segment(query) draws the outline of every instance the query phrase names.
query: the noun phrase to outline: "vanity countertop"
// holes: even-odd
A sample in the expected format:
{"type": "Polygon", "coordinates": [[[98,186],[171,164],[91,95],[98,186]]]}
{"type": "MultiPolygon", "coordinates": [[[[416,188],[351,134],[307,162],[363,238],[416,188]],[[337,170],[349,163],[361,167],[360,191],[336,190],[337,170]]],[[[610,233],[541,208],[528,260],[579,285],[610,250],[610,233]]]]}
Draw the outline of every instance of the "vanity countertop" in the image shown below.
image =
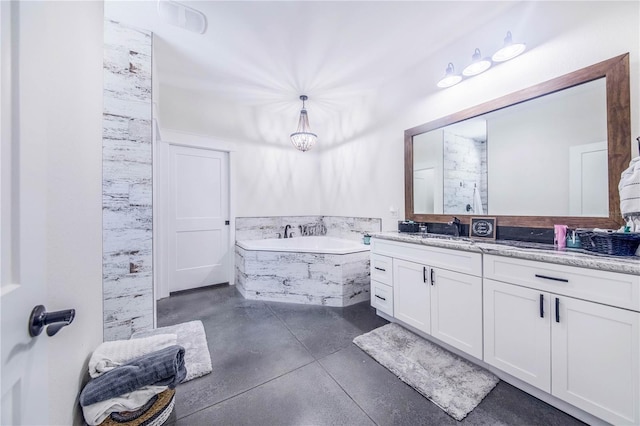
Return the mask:
{"type": "Polygon", "coordinates": [[[603,255],[578,249],[556,250],[553,246],[546,244],[513,241],[507,240],[503,241],[499,240],[490,242],[445,236],[424,236],[419,234],[392,232],[382,232],[371,235],[376,238],[443,248],[462,250],[502,256],[518,258],[560,264],[628,274],[640,275],[640,257],[636,256],[622,257],[603,255]]]}

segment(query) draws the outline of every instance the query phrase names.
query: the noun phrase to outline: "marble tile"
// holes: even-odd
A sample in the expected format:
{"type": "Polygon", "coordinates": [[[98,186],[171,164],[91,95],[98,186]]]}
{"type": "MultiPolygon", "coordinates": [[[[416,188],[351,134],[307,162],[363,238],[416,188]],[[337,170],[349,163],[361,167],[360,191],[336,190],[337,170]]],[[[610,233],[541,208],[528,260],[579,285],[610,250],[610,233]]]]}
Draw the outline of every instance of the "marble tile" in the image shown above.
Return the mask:
{"type": "Polygon", "coordinates": [[[380,232],[382,229],[382,220],[379,218],[342,217],[333,216],[324,216],[323,221],[327,229],[327,236],[357,241],[362,240],[363,234],[368,233],[380,232]]]}
{"type": "Polygon", "coordinates": [[[129,26],[122,25],[118,22],[109,19],[105,19],[104,24],[104,43],[105,47],[126,47],[148,56],[152,55],[151,33],[148,31],[139,29],[129,26]]]}
{"type": "Polygon", "coordinates": [[[240,217],[236,218],[236,240],[239,241],[274,238],[278,238],[278,234],[284,236],[284,229],[286,225],[291,225],[291,230],[296,236],[300,236],[300,226],[305,226],[309,227],[322,225],[321,216],[277,216],[273,217],[240,217]]]}
{"type": "MultiPolygon", "coordinates": [[[[370,284],[369,267],[369,252],[352,253],[340,255],[309,253],[297,253],[249,251],[236,247],[236,282],[239,290],[244,297],[252,299],[333,306],[347,306],[369,299],[370,284]]],[[[381,232],[381,218],[367,218],[320,216],[279,216],[272,217],[236,218],[236,239],[240,241],[270,238],[276,238],[278,234],[283,235],[285,225],[291,225],[291,229],[295,234],[322,235],[351,240],[360,240],[364,233],[381,232]]]]}
{"type": "Polygon", "coordinates": [[[238,289],[245,298],[256,300],[275,301],[332,306],[347,306],[369,299],[370,278],[369,273],[369,252],[353,253],[343,255],[249,251],[236,246],[236,282],[238,289]]]}
{"type": "Polygon", "coordinates": [[[128,339],[133,332],[153,328],[152,231],[152,158],[151,47],[151,33],[124,26],[110,20],[105,20],[104,31],[104,75],[103,144],[103,278],[104,340],[128,339]]]}
{"type": "Polygon", "coordinates": [[[278,216],[274,217],[236,217],[236,240],[238,241],[273,238],[283,235],[285,225],[291,225],[291,230],[297,237],[303,234],[312,235],[322,235],[351,240],[360,240],[364,233],[380,232],[382,228],[381,219],[374,218],[341,217],[329,216],[278,216]]]}

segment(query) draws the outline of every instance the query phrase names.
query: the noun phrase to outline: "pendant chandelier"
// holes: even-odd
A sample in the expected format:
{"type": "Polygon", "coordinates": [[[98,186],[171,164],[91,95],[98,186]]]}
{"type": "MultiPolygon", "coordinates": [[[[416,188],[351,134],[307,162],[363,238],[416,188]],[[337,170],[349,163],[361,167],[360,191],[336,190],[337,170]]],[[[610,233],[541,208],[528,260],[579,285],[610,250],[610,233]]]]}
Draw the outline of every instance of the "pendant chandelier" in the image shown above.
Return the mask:
{"type": "Polygon", "coordinates": [[[290,136],[292,144],[299,150],[304,152],[310,150],[317,140],[317,135],[311,132],[307,113],[304,102],[309,98],[305,95],[301,95],[300,99],[303,103],[296,132],[292,133],[290,136]]]}

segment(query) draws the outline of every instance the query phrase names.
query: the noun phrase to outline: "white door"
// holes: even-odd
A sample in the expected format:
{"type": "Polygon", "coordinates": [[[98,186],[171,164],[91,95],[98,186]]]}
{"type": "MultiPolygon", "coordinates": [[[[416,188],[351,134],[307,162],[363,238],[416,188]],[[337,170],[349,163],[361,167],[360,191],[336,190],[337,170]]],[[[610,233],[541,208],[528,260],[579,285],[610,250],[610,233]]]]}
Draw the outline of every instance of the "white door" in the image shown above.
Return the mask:
{"type": "Polygon", "coordinates": [[[435,184],[435,168],[425,168],[427,169],[414,170],[414,210],[416,214],[432,214],[436,211],[434,210],[435,184]]]}
{"type": "Polygon", "coordinates": [[[640,425],[640,313],[560,296],[551,296],[558,299],[559,313],[556,323],[555,313],[552,324],[552,394],[615,425],[640,425]]]}
{"type": "Polygon", "coordinates": [[[44,204],[46,191],[46,164],[41,153],[42,145],[35,143],[20,143],[16,122],[19,118],[16,99],[18,95],[17,75],[11,75],[12,55],[18,50],[10,40],[13,23],[9,15],[15,4],[2,1],[0,5],[0,44],[2,49],[0,78],[1,86],[0,133],[1,137],[0,156],[1,243],[0,276],[1,357],[0,368],[1,396],[0,425],[48,424],[47,335],[30,338],[26,329],[30,311],[37,305],[46,303],[46,259],[43,250],[46,239],[44,204]]]}
{"type": "Polygon", "coordinates": [[[483,279],[484,313],[484,361],[514,376],[547,392],[551,391],[551,365],[550,320],[551,316],[549,294],[524,287],[483,279]]]}
{"type": "Polygon", "coordinates": [[[482,278],[442,269],[433,268],[433,282],[431,286],[431,335],[477,358],[482,359],[482,278]]]}
{"type": "Polygon", "coordinates": [[[229,246],[229,180],[228,153],[197,148],[171,145],[169,149],[169,198],[168,202],[169,236],[168,242],[169,276],[169,288],[170,292],[229,282],[229,265],[231,254],[229,246]]]}
{"type": "Polygon", "coordinates": [[[608,206],[608,196],[609,192],[608,179],[608,158],[607,141],[570,147],[569,172],[570,179],[569,194],[569,201],[570,215],[581,216],[607,216],[609,211],[608,206]]]}
{"type": "Polygon", "coordinates": [[[397,259],[393,259],[393,289],[394,317],[417,329],[426,333],[430,333],[430,292],[428,280],[429,268],[420,264],[397,259]]]}

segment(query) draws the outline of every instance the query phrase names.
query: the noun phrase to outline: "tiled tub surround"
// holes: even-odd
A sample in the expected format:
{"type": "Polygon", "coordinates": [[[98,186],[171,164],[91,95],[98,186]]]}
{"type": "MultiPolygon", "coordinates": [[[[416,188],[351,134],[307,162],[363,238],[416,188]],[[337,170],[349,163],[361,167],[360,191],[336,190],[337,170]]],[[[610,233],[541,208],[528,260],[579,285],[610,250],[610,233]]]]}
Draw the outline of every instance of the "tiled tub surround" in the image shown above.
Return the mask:
{"type": "Polygon", "coordinates": [[[324,235],[349,240],[361,240],[364,233],[375,233],[381,231],[382,222],[380,218],[341,217],[337,216],[277,216],[273,217],[236,217],[236,241],[276,238],[282,236],[286,225],[290,225],[295,238],[301,236],[301,227],[311,235],[324,235]]]}
{"type": "Polygon", "coordinates": [[[128,339],[133,332],[153,328],[152,229],[152,157],[151,56],[152,46],[151,33],[127,27],[106,18],[104,22],[104,65],[103,162],[103,272],[104,340],[128,339]]]}
{"type": "MultiPolygon", "coordinates": [[[[369,247],[353,241],[354,248],[342,250],[343,254],[294,251],[278,251],[278,247],[249,250],[242,247],[243,241],[236,244],[236,285],[241,294],[248,299],[332,306],[337,307],[348,306],[369,299],[370,277],[369,267],[370,263],[369,247]]],[[[260,240],[274,243],[306,240],[311,238],[332,239],[325,237],[295,237],[288,240],[260,240]]]]}

